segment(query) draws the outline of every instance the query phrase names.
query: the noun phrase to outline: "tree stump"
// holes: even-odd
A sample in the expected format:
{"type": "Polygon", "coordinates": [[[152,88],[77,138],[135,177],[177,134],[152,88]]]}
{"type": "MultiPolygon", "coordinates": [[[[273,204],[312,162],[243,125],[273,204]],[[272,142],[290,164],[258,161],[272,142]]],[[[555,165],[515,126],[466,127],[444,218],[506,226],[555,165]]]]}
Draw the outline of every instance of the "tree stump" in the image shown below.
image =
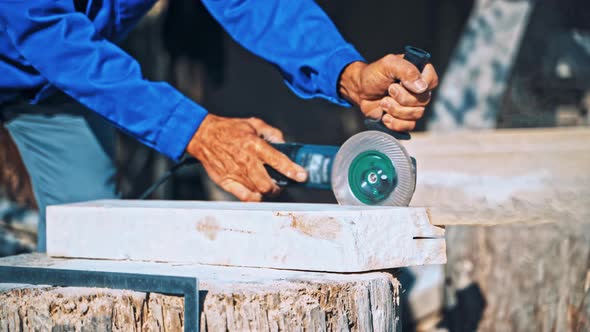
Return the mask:
{"type": "Polygon", "coordinates": [[[447,276],[451,283],[451,297],[456,290],[474,283],[478,285],[485,299],[486,306],[478,331],[522,331],[541,332],[562,331],[575,332],[590,331],[590,222],[583,221],[564,220],[556,223],[531,223],[500,225],[492,227],[454,226],[448,228],[448,253],[447,276]]]}
{"type": "MultiPolygon", "coordinates": [[[[391,271],[353,274],[343,274],[211,266],[198,266],[195,275],[199,277],[200,315],[200,331],[399,331],[399,283],[391,271]]],[[[0,284],[0,331],[183,331],[183,297],[112,289],[36,286],[0,284]]],[[[100,264],[104,261],[56,259],[34,254],[0,259],[1,265],[71,268],[79,263],[81,268],[87,268],[85,264],[100,264]]],[[[140,271],[158,263],[122,262],[112,264],[134,264],[130,272],[140,271]]],[[[164,265],[165,269],[185,270],[193,267],[182,266],[164,265]]]]}
{"type": "MultiPolygon", "coordinates": [[[[446,225],[448,263],[445,267],[450,284],[447,296],[450,325],[459,328],[469,321],[475,325],[481,316],[478,331],[590,331],[590,143],[590,131],[587,127],[561,129],[505,130],[473,133],[465,132],[448,135],[428,135],[415,137],[408,145],[408,149],[418,160],[418,185],[412,204],[431,207],[429,217],[434,225],[446,225]],[[478,287],[485,302],[484,313],[473,311],[473,303],[482,304],[477,294],[478,287]],[[471,290],[474,297],[461,297],[464,290],[471,290]]],[[[454,331],[469,331],[463,328],[454,331]]]]}

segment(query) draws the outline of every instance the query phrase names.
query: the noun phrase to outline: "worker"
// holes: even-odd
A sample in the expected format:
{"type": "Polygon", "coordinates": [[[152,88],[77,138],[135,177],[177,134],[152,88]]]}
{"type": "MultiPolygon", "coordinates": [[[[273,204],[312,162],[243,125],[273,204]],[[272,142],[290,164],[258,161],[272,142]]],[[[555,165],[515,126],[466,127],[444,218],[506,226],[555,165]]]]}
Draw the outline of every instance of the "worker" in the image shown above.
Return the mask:
{"type": "MultiPolygon", "coordinates": [[[[0,0],[0,114],[20,153],[31,179],[34,194],[40,210],[38,250],[45,251],[45,206],[86,200],[116,198],[114,154],[114,127],[176,161],[186,152],[200,160],[211,179],[222,188],[243,201],[259,201],[266,195],[276,194],[280,189],[264,169],[265,163],[295,181],[306,181],[306,171],[266,142],[283,142],[281,131],[256,118],[229,118],[211,114],[166,83],[146,81],[138,63],[116,45],[154,5],[155,0],[0,0]]],[[[431,90],[436,87],[438,78],[432,65],[427,65],[421,73],[400,55],[387,55],[374,63],[367,63],[355,48],[344,40],[328,17],[314,1],[244,0],[202,0],[205,7],[232,37],[244,47],[276,66],[291,90],[302,98],[320,97],[343,106],[357,105],[367,117],[381,119],[385,126],[398,131],[412,130],[430,100],[431,90]]]]}

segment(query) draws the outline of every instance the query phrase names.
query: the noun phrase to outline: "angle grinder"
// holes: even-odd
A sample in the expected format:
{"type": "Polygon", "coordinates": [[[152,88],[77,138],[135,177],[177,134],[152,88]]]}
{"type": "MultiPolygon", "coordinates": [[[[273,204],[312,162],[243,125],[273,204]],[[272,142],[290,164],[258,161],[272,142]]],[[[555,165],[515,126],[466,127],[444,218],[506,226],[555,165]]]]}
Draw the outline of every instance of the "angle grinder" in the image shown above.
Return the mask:
{"type": "MultiPolygon", "coordinates": [[[[366,119],[365,124],[368,130],[357,134],[348,139],[341,147],[294,143],[271,144],[277,149],[308,171],[308,180],[304,183],[296,183],[270,167],[266,166],[267,171],[279,186],[301,186],[314,189],[332,190],[339,204],[346,205],[371,205],[408,206],[415,190],[416,178],[416,160],[410,156],[399,140],[407,140],[411,138],[408,133],[392,131],[383,125],[380,119],[366,119]]],[[[414,64],[421,72],[430,59],[430,53],[407,45],[404,49],[404,59],[414,64]]],[[[185,165],[199,163],[195,158],[186,158],[168,171],[155,183],[150,186],[138,199],[146,199],[179,169],[185,165]]]]}
{"type": "MultiPolygon", "coordinates": [[[[293,143],[273,144],[273,146],[309,172],[308,181],[304,183],[297,183],[290,180],[270,167],[266,167],[272,178],[281,186],[300,186],[316,189],[332,190],[339,204],[346,205],[371,205],[408,206],[415,190],[416,178],[416,160],[410,156],[399,140],[410,139],[410,135],[406,133],[395,132],[384,126],[380,120],[366,119],[365,124],[369,130],[357,134],[348,139],[341,147],[293,143]]],[[[430,59],[430,54],[423,50],[406,45],[403,58],[413,63],[421,72],[430,59]]]]}

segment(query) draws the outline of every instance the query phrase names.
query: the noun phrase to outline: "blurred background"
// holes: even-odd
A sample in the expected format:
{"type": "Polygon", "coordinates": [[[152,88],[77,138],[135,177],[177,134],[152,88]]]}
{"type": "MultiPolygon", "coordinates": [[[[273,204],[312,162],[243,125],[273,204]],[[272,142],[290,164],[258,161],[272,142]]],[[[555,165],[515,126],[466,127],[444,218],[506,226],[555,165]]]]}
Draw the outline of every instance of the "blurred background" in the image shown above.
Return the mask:
{"type": "MultiPolygon", "coordinates": [[[[371,62],[389,53],[400,53],[406,44],[430,50],[433,63],[442,79],[425,116],[417,130],[441,131],[564,126],[584,126],[590,124],[590,2],[586,0],[478,0],[401,1],[357,0],[320,0],[319,3],[333,20],[344,36],[371,62]]],[[[287,140],[315,144],[341,145],[348,137],[363,129],[361,113],[357,110],[339,107],[322,100],[301,100],[290,92],[273,66],[254,56],[234,42],[209,15],[198,0],[160,0],[121,46],[141,63],[146,77],[152,80],[167,81],[215,114],[236,117],[259,117],[284,131],[287,140]]],[[[37,214],[27,175],[6,132],[0,130],[0,257],[34,250],[37,214]]],[[[168,159],[120,134],[118,151],[119,187],[124,198],[136,198],[173,165],[168,159]]],[[[198,167],[185,167],[153,194],[151,198],[164,199],[228,200],[233,198],[219,190],[198,167]]],[[[289,189],[279,196],[278,201],[335,202],[332,193],[289,189]]]]}

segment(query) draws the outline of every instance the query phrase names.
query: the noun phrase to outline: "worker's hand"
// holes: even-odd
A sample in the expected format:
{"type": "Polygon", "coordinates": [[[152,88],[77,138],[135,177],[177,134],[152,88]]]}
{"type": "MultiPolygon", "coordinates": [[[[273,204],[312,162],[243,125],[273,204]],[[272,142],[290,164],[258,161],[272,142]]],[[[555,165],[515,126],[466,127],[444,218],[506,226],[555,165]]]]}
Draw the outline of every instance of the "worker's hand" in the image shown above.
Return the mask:
{"type": "Polygon", "coordinates": [[[256,118],[242,119],[221,117],[210,114],[206,117],[187,146],[187,152],[196,158],[200,160],[211,179],[223,189],[234,195],[242,201],[260,201],[263,195],[274,195],[280,192],[280,188],[269,175],[264,167],[265,163],[293,180],[301,182],[306,180],[307,176],[305,169],[293,162],[287,157],[272,147],[267,141],[278,143],[285,142],[281,131],[256,118]]]}
{"type": "Polygon", "coordinates": [[[403,55],[388,55],[373,63],[369,64],[361,62],[353,62],[345,68],[341,75],[339,83],[339,90],[342,96],[360,107],[365,116],[374,119],[381,119],[388,128],[397,131],[409,131],[415,128],[416,121],[423,116],[426,105],[430,102],[431,92],[438,84],[438,77],[432,65],[427,63],[422,73],[411,63],[403,59],[403,55]]]}

